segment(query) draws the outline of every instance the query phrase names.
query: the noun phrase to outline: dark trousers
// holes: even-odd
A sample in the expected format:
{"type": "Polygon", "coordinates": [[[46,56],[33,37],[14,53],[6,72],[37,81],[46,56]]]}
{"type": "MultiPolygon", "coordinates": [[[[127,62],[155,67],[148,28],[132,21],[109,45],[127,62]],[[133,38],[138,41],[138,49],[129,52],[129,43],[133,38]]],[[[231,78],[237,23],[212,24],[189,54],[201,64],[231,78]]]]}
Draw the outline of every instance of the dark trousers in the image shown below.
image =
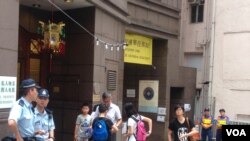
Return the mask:
{"type": "Polygon", "coordinates": [[[216,141],[221,141],[222,139],[222,130],[221,129],[217,129],[216,134],[216,141]]]}
{"type": "Polygon", "coordinates": [[[201,132],[202,140],[202,141],[206,141],[207,136],[208,137],[208,141],[212,141],[212,129],[210,128],[208,129],[202,129],[202,134],[201,132]]]}
{"type": "Polygon", "coordinates": [[[15,141],[16,139],[12,137],[7,137],[9,136],[2,138],[1,141],[15,141]]]}
{"type": "Polygon", "coordinates": [[[113,133],[111,135],[111,141],[116,141],[116,135],[117,134],[113,133]]]}
{"type": "MultiPolygon", "coordinates": [[[[1,140],[2,141],[16,141],[16,138],[10,137],[6,137],[1,140]]],[[[35,137],[26,137],[22,139],[25,141],[37,141],[35,137]]]]}

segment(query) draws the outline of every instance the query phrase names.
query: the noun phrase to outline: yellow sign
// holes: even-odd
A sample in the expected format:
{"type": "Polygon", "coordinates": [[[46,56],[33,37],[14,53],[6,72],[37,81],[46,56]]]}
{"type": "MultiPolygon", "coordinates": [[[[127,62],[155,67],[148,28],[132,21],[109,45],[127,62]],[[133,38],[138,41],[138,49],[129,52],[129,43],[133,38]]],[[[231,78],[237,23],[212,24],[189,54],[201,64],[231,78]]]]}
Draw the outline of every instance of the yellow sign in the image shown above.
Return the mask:
{"type": "Polygon", "coordinates": [[[135,34],[130,34],[126,33],[125,38],[125,39],[128,44],[127,48],[125,49],[124,56],[124,62],[130,63],[143,64],[148,65],[152,65],[152,38],[139,35],[135,34]]]}
{"type": "Polygon", "coordinates": [[[211,124],[211,119],[203,119],[203,123],[206,124],[211,124]]]}
{"type": "Polygon", "coordinates": [[[226,120],[218,120],[219,124],[222,125],[226,125],[226,120]]]}

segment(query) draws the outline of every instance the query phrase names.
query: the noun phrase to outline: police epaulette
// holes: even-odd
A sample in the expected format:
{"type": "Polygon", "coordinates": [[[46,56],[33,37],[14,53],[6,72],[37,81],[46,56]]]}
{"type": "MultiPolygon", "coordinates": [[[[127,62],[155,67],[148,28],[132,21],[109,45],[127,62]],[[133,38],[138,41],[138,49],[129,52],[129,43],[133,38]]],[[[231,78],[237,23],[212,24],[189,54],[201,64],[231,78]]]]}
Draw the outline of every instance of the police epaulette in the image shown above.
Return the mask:
{"type": "Polygon", "coordinates": [[[20,99],[18,104],[23,107],[24,106],[24,102],[21,98],[21,101],[20,99]]]}
{"type": "Polygon", "coordinates": [[[31,109],[34,114],[35,112],[35,110],[33,106],[32,105],[31,109]]]}
{"type": "Polygon", "coordinates": [[[52,110],[47,109],[49,108],[45,108],[45,110],[48,114],[52,114],[53,113],[52,110]]]}
{"type": "Polygon", "coordinates": [[[50,119],[54,116],[52,114],[53,112],[54,111],[47,109],[49,108],[45,108],[45,110],[48,114],[49,115],[49,119],[50,119]]]}

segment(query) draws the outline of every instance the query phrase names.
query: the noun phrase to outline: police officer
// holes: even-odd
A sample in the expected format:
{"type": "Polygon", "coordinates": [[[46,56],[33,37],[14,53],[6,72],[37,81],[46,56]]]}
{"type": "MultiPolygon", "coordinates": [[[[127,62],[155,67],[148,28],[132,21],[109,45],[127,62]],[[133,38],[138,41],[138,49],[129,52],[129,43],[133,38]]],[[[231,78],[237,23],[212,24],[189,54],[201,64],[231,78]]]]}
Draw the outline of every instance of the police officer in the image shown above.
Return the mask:
{"type": "Polygon", "coordinates": [[[38,97],[36,101],[37,103],[36,107],[34,108],[34,112],[35,116],[34,120],[35,136],[37,141],[53,141],[55,140],[54,136],[54,132],[55,126],[52,114],[52,113],[53,112],[46,108],[49,102],[49,93],[47,89],[40,89],[38,93],[38,97]]]}
{"type": "Polygon", "coordinates": [[[220,116],[217,117],[217,124],[216,137],[216,141],[221,141],[222,139],[222,125],[228,125],[229,123],[229,117],[225,115],[225,109],[220,109],[219,112],[220,112],[220,116]]]}
{"type": "Polygon", "coordinates": [[[205,108],[204,110],[204,114],[201,119],[202,132],[201,130],[201,132],[202,140],[206,141],[207,136],[208,137],[208,141],[212,141],[212,123],[213,119],[209,112],[210,112],[209,108],[205,108]]]}
{"type": "Polygon", "coordinates": [[[35,101],[37,97],[38,93],[38,88],[40,88],[40,87],[36,85],[35,81],[32,79],[26,79],[21,82],[20,89],[20,93],[22,96],[21,98],[16,101],[11,109],[8,119],[8,124],[16,139],[16,141],[28,141],[33,140],[34,133],[33,122],[34,115],[32,111],[32,101],[35,101]]]}

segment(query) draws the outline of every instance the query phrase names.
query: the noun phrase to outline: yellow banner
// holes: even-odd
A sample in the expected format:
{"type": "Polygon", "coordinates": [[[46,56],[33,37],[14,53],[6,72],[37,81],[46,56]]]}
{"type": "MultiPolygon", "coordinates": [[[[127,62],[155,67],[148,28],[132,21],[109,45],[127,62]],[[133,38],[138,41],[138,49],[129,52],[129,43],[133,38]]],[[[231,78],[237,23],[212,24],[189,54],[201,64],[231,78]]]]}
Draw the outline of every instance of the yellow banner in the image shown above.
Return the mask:
{"type": "Polygon", "coordinates": [[[152,38],[139,35],[135,34],[131,34],[127,33],[125,35],[125,39],[128,44],[128,45],[124,52],[124,62],[130,63],[143,64],[148,65],[152,65],[152,38]]]}

